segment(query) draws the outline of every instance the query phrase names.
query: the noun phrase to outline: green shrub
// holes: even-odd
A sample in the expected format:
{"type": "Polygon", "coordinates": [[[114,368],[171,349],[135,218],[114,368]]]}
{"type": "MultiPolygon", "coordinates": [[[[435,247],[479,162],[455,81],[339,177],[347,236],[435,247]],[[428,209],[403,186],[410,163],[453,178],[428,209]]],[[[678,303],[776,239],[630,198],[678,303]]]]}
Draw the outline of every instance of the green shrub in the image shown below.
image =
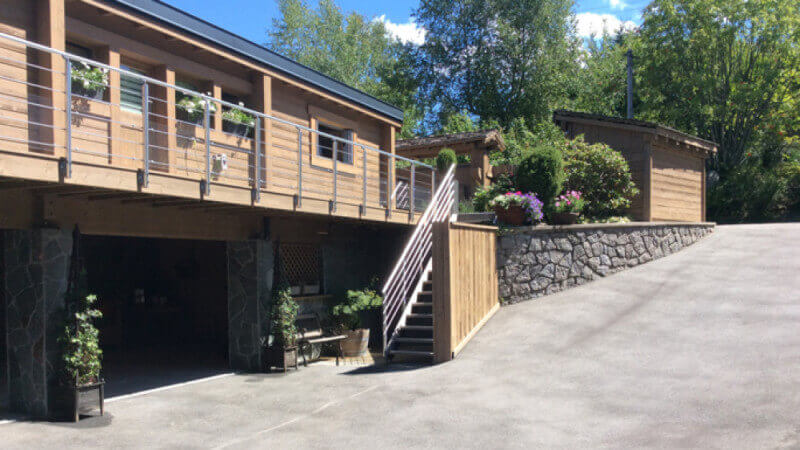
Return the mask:
{"type": "Polygon", "coordinates": [[[564,164],[561,152],[555,145],[543,144],[536,147],[530,155],[523,159],[516,171],[515,180],[516,189],[523,192],[533,192],[544,204],[546,209],[551,206],[556,195],[561,192],[564,179],[564,164]]]}
{"type": "Polygon", "coordinates": [[[724,178],[711,189],[708,194],[708,217],[712,220],[723,223],[765,222],[779,219],[787,212],[792,202],[789,186],[792,179],[786,177],[784,171],[765,168],[759,161],[746,161],[742,165],[728,172],[724,178]]]}
{"type": "Polygon", "coordinates": [[[580,135],[576,140],[568,141],[564,149],[565,169],[566,178],[564,184],[565,189],[578,191],[582,192],[585,202],[584,215],[591,220],[599,220],[614,216],[624,215],[624,211],[630,207],[632,200],[639,192],[632,180],[629,166],[622,154],[605,144],[587,144],[580,135]]]}
{"type": "Polygon", "coordinates": [[[291,297],[291,289],[289,287],[276,289],[273,295],[273,304],[271,312],[271,333],[274,339],[273,344],[279,348],[286,348],[296,345],[296,335],[297,331],[296,324],[296,319],[299,307],[295,300],[291,297]]]}
{"type": "Polygon", "coordinates": [[[436,158],[436,165],[437,169],[441,172],[445,172],[453,165],[457,163],[457,158],[455,153],[452,149],[444,148],[438,154],[436,158]]]}
{"type": "Polygon", "coordinates": [[[98,382],[100,376],[102,352],[99,342],[99,332],[93,321],[102,317],[102,313],[94,306],[97,300],[96,295],[86,295],[79,303],[71,319],[65,327],[63,334],[60,339],[64,346],[63,360],[65,365],[65,369],[70,381],[75,382],[77,386],[98,382]]]}
{"type": "Polygon", "coordinates": [[[381,307],[383,299],[374,289],[364,289],[355,291],[351,290],[347,291],[346,299],[332,308],[332,315],[343,330],[354,330],[362,328],[361,319],[359,313],[362,311],[372,310],[381,307]]]}
{"type": "Polygon", "coordinates": [[[489,204],[494,198],[507,192],[514,191],[514,186],[509,176],[504,173],[496,178],[495,182],[486,188],[480,187],[477,189],[473,197],[472,202],[475,212],[490,212],[489,204]]]}

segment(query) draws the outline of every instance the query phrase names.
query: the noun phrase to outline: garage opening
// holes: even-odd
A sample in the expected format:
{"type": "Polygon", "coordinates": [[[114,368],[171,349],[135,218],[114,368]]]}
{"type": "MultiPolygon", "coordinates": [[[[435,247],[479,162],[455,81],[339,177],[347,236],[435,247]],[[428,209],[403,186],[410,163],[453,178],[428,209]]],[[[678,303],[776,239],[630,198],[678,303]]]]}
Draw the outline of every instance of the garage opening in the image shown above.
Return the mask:
{"type": "Polygon", "coordinates": [[[104,317],[98,324],[103,352],[103,373],[106,380],[106,397],[112,397],[184,382],[228,372],[227,285],[225,242],[114,237],[83,236],[81,245],[90,290],[98,296],[104,317]]]}

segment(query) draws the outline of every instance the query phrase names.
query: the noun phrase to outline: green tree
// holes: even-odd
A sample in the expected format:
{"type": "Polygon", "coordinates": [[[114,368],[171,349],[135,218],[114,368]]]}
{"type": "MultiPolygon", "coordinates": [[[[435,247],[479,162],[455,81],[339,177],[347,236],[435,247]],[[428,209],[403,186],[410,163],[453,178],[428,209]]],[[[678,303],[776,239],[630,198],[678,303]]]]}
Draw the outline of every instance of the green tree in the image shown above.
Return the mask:
{"type": "Polygon", "coordinates": [[[579,65],[579,41],[574,35],[571,15],[573,0],[423,0],[415,13],[418,24],[427,30],[425,43],[415,51],[417,73],[426,99],[436,99],[437,107],[446,112],[466,111],[484,120],[495,119],[503,126],[507,126],[517,117],[524,118],[529,124],[549,120],[550,109],[564,103],[579,65]]]}
{"type": "Polygon", "coordinates": [[[785,103],[797,99],[799,94],[797,83],[790,82],[800,62],[800,11],[796,0],[654,0],[644,11],[640,37],[642,45],[637,66],[647,116],[717,142],[720,146],[718,155],[711,163],[711,168],[719,170],[722,175],[742,164],[746,154],[758,138],[758,130],[773,124],[785,103]]]}
{"type": "Polygon", "coordinates": [[[346,14],[331,0],[320,0],[315,9],[302,0],[278,0],[280,16],[273,20],[268,45],[272,50],[357,89],[361,90],[379,99],[404,109],[405,118],[401,137],[412,137],[422,114],[415,101],[417,86],[412,70],[413,62],[402,44],[389,38],[382,22],[368,19],[355,12],[346,14]]]}

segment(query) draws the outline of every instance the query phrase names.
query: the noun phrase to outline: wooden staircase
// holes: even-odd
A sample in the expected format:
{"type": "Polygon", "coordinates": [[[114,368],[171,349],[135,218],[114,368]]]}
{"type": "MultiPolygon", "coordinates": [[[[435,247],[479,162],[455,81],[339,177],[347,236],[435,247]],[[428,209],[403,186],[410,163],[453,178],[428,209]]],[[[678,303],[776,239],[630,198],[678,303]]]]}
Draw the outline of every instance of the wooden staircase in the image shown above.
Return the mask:
{"type": "Polygon", "coordinates": [[[397,356],[419,359],[431,360],[434,356],[434,327],[433,304],[433,290],[432,271],[426,274],[427,279],[423,282],[422,289],[411,304],[410,311],[405,317],[405,324],[398,327],[397,332],[388,351],[390,361],[397,356]]]}

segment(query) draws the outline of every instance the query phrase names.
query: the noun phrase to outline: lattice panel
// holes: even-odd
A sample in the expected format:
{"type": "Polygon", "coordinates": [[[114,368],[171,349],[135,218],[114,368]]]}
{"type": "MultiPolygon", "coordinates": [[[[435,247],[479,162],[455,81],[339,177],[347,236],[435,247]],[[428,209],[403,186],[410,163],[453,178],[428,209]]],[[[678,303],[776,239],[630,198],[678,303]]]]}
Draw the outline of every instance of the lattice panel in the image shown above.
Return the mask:
{"type": "Polygon", "coordinates": [[[282,274],[290,286],[318,285],[320,281],[320,250],[317,245],[309,244],[280,244],[280,258],[282,266],[282,274]]]}

